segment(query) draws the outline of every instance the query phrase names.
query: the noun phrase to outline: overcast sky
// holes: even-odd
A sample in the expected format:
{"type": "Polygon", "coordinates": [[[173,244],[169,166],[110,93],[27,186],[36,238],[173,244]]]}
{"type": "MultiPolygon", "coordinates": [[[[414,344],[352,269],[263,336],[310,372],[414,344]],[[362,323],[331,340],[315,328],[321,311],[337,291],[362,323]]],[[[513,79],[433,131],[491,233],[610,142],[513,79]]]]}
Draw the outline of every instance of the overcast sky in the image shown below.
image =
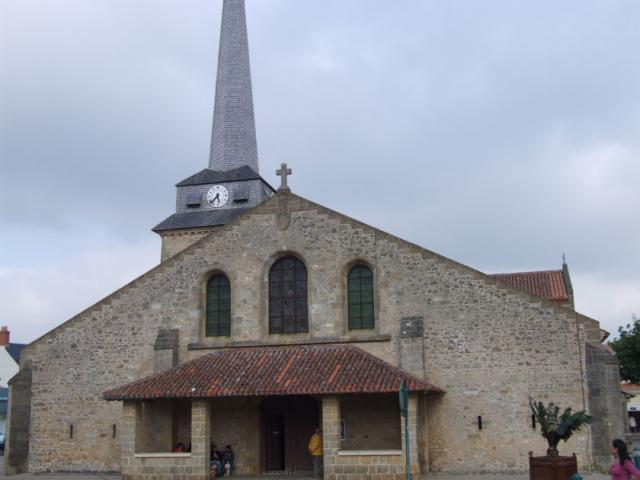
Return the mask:
{"type": "MultiPolygon", "coordinates": [[[[597,319],[612,333],[640,310],[640,1],[566,1],[288,0],[246,0],[261,175],[276,185],[275,168],[286,161],[294,170],[290,183],[294,192],[487,273],[559,269],[566,251],[579,311],[597,319]]],[[[149,229],[175,211],[175,183],[207,166],[221,8],[221,0],[0,0],[0,324],[9,326],[14,341],[29,342],[157,264],[161,241],[149,229]]]]}

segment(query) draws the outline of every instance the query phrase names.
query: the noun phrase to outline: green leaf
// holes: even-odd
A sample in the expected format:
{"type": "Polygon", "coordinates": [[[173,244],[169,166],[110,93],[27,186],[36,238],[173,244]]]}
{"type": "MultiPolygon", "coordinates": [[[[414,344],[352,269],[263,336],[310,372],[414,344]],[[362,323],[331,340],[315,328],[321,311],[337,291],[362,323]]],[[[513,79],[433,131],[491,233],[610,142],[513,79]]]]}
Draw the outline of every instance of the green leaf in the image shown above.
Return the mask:
{"type": "Polygon", "coordinates": [[[566,408],[560,415],[560,407],[551,402],[546,406],[541,402],[535,402],[530,397],[530,407],[540,427],[542,436],[546,439],[550,448],[555,449],[560,440],[566,441],[575,433],[579,431],[585,426],[591,423],[592,417],[584,411],[572,412],[572,408],[566,408]]]}
{"type": "Polygon", "coordinates": [[[622,379],[635,383],[640,383],[640,318],[634,317],[632,324],[628,324],[624,327],[619,327],[618,332],[618,338],[609,343],[616,353],[620,366],[620,374],[622,379]]]}

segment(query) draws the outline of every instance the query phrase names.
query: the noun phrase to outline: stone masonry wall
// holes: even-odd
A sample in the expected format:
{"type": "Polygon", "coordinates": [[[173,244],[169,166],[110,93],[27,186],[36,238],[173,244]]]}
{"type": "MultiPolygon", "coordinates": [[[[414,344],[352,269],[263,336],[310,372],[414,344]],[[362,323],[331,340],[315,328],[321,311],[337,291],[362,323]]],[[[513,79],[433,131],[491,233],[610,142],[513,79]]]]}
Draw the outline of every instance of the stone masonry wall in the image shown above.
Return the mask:
{"type": "Polygon", "coordinates": [[[18,373],[9,382],[9,396],[8,401],[9,409],[7,418],[6,441],[4,454],[5,472],[10,475],[28,472],[29,432],[31,413],[31,396],[32,370],[29,363],[25,363],[18,373]]]}
{"type": "Polygon", "coordinates": [[[346,425],[346,437],[342,444],[342,450],[399,450],[402,446],[400,425],[397,420],[400,414],[398,398],[397,394],[388,394],[386,395],[364,395],[344,396],[340,397],[342,418],[346,425]]]}
{"type": "Polygon", "coordinates": [[[405,432],[405,427],[407,431],[409,439],[409,462],[412,475],[419,475],[420,471],[418,441],[418,421],[424,421],[424,419],[419,419],[418,414],[418,409],[419,395],[416,393],[409,393],[407,419],[399,415],[398,420],[401,424],[402,434],[403,468],[404,473],[406,469],[407,434],[405,432]]]}
{"type": "MultiPolygon", "coordinates": [[[[432,470],[461,472],[526,470],[527,451],[544,452],[543,438],[530,427],[528,397],[584,409],[583,375],[576,314],[515,290],[480,273],[295,196],[282,192],[173,257],[27,347],[22,353],[22,362],[33,362],[32,408],[29,470],[66,470],[69,462],[90,470],[116,470],[120,468],[120,440],[111,436],[113,424],[120,424],[121,404],[102,400],[103,391],[153,373],[154,343],[159,329],[179,329],[179,359],[181,363],[224,345],[291,343],[357,340],[359,346],[393,364],[408,363],[414,374],[420,374],[448,392],[429,406],[429,463],[432,470]],[[268,335],[268,267],[285,252],[292,252],[303,258],[308,270],[310,334],[268,335]],[[376,328],[370,331],[348,332],[346,315],[345,268],[357,261],[368,263],[373,269],[376,306],[376,328]],[[203,284],[212,271],[223,271],[231,282],[232,322],[230,338],[207,339],[203,336],[204,306],[203,284]],[[401,318],[423,317],[423,336],[405,339],[424,358],[414,362],[402,357],[401,318]],[[77,434],[72,441],[68,439],[68,424],[74,424],[77,434]],[[483,415],[484,430],[478,431],[476,419],[483,415]]],[[[581,463],[588,463],[590,452],[585,432],[560,448],[578,453],[581,463]]]]}
{"type": "Polygon", "coordinates": [[[335,480],[335,466],[337,462],[338,453],[341,447],[340,422],[341,417],[340,406],[340,400],[338,396],[327,396],[322,398],[321,410],[322,426],[323,454],[323,468],[325,480],[335,480]]]}
{"type": "Polygon", "coordinates": [[[162,242],[161,251],[161,261],[163,262],[191,245],[210,233],[214,229],[219,227],[209,227],[211,228],[187,229],[175,231],[163,232],[161,235],[162,242]]]}
{"type": "Polygon", "coordinates": [[[135,401],[127,401],[123,403],[122,420],[122,480],[209,480],[210,476],[209,460],[210,430],[210,409],[208,400],[194,400],[192,404],[192,438],[192,451],[188,453],[145,453],[139,451],[139,445],[145,443],[146,436],[153,435],[153,432],[140,431],[139,424],[142,420],[142,403],[135,401]]]}
{"type": "Polygon", "coordinates": [[[425,472],[429,471],[429,448],[428,411],[428,395],[423,395],[419,397],[418,402],[417,439],[417,448],[418,460],[421,472],[425,472]]]}
{"type": "Polygon", "coordinates": [[[260,415],[260,398],[223,398],[211,400],[211,438],[220,451],[228,444],[232,445],[235,456],[235,475],[257,475],[261,473],[260,454],[260,434],[261,430],[260,415]]]}
{"type": "Polygon", "coordinates": [[[140,419],[142,423],[141,436],[142,443],[140,445],[142,448],[135,453],[152,452],[171,452],[173,445],[173,402],[170,400],[155,400],[142,403],[140,419]]]}
{"type": "Polygon", "coordinates": [[[592,426],[594,463],[601,471],[608,471],[611,461],[610,451],[613,439],[618,438],[624,439],[627,419],[626,403],[619,388],[620,382],[619,364],[615,355],[606,351],[597,345],[586,344],[587,369],[590,397],[590,413],[594,416],[592,426]]]}
{"type": "MultiPolygon", "coordinates": [[[[405,478],[406,460],[405,452],[406,446],[404,434],[401,443],[401,448],[386,449],[369,447],[359,450],[347,449],[345,443],[340,440],[340,420],[345,417],[341,407],[345,398],[335,397],[322,397],[322,426],[324,453],[324,480],[401,480],[405,478]]],[[[418,398],[417,394],[411,394],[409,400],[408,426],[410,443],[410,467],[413,475],[420,475],[417,444],[418,398]]],[[[395,420],[396,425],[405,425],[398,408],[395,414],[386,411],[389,418],[395,420]]]]}
{"type": "Polygon", "coordinates": [[[174,415],[175,420],[174,429],[174,437],[173,441],[174,445],[179,442],[182,442],[187,447],[191,442],[191,405],[189,400],[181,400],[175,402],[174,415]]]}

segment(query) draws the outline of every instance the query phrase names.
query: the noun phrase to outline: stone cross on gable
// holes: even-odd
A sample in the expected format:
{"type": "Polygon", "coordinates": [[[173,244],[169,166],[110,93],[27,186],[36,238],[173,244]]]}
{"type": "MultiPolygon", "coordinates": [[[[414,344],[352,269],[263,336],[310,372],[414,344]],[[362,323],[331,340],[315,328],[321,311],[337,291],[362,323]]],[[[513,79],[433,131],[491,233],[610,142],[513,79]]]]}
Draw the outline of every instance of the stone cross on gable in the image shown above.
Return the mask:
{"type": "Polygon", "coordinates": [[[280,189],[285,190],[289,190],[289,188],[287,184],[287,176],[292,174],[292,169],[288,168],[286,163],[282,163],[280,169],[276,171],[276,175],[280,176],[281,178],[281,184],[279,188],[280,191],[280,189]]]}

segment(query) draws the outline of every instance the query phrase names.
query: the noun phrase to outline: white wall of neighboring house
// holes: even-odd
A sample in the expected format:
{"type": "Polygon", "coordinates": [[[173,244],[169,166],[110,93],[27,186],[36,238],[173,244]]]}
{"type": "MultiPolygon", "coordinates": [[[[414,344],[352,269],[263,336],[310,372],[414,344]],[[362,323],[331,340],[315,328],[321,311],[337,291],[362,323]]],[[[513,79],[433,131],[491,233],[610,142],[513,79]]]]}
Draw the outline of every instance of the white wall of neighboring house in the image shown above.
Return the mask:
{"type": "Polygon", "coordinates": [[[638,393],[634,393],[636,396],[632,398],[628,401],[628,410],[631,411],[635,411],[640,412],[640,396],[638,393]]]}
{"type": "MultiPolygon", "coordinates": [[[[2,326],[0,329],[0,388],[7,388],[11,378],[17,374],[19,370],[19,363],[11,356],[7,350],[7,346],[10,345],[10,333],[7,326],[2,326]]],[[[0,413],[0,434],[4,435],[6,431],[7,403],[7,398],[3,391],[3,396],[0,401],[2,405],[2,413],[0,413]]],[[[4,437],[1,442],[4,443],[4,437]]]]}
{"type": "MultiPolygon", "coordinates": [[[[19,365],[8,352],[5,346],[0,346],[0,387],[8,388],[8,381],[15,375],[16,375],[19,369],[19,365]]],[[[4,434],[6,431],[6,413],[0,413],[0,434],[4,434]]]]}
{"type": "Polygon", "coordinates": [[[19,371],[19,366],[13,358],[8,352],[5,347],[0,347],[0,387],[8,387],[8,381],[19,371]]]}

